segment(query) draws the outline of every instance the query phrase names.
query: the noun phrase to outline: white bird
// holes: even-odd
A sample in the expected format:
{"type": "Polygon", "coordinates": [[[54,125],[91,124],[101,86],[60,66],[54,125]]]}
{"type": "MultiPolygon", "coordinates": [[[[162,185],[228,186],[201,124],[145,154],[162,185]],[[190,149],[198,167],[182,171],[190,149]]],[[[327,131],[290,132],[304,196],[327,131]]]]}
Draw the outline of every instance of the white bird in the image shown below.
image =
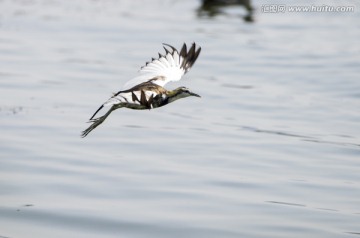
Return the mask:
{"type": "Polygon", "coordinates": [[[166,90],[163,86],[169,82],[175,81],[179,81],[184,74],[188,72],[200,54],[201,47],[197,47],[194,42],[188,51],[185,42],[180,51],[168,44],[164,44],[165,55],[159,54],[159,59],[151,58],[153,59],[140,69],[138,76],[130,80],[124,85],[123,90],[116,93],[102,105],[100,107],[88,121],[92,123],[87,129],[82,132],[82,137],[86,137],[90,132],[98,126],[115,110],[123,107],[140,110],[160,107],[168,104],[176,100],[190,96],[200,97],[199,95],[192,92],[185,87],[180,87],[173,90],[166,90]],[[111,106],[107,113],[100,117],[93,119],[98,112],[104,107],[111,106]]]}

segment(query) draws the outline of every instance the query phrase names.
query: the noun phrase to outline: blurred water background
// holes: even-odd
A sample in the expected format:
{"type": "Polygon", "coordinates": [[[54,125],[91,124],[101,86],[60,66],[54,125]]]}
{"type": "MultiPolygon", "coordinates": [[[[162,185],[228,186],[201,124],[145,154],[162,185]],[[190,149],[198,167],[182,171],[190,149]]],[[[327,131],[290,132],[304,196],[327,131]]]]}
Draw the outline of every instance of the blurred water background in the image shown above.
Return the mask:
{"type": "Polygon", "coordinates": [[[228,1],[230,6],[219,2],[166,0],[78,0],[72,1],[50,0],[0,0],[0,237],[12,238],[35,237],[207,237],[359,237],[360,230],[360,18],[358,1],[282,0],[271,3],[306,6],[355,6],[353,12],[279,12],[267,1],[228,1]],[[166,85],[169,89],[185,85],[203,98],[187,98],[156,110],[146,111],[116,110],[106,122],[82,140],[79,133],[87,127],[86,121],[107,98],[133,76],[142,65],[163,50],[161,43],[167,43],[179,47],[184,43],[198,43],[203,49],[197,62],[183,81],[166,85]]]}

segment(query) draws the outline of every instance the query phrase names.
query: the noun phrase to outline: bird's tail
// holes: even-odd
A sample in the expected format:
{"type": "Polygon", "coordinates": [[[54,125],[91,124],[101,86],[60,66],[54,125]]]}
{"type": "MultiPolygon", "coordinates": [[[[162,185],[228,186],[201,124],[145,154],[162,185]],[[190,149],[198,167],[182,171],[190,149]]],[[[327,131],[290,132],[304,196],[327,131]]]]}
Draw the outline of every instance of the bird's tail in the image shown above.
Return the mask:
{"type": "Polygon", "coordinates": [[[92,116],[89,120],[92,121],[96,114],[103,108],[108,106],[112,106],[116,104],[118,104],[122,102],[119,98],[116,97],[121,91],[120,92],[116,94],[109,99],[97,109],[97,110],[92,116]]]}
{"type": "Polygon", "coordinates": [[[101,124],[102,124],[111,113],[113,111],[123,106],[118,105],[114,105],[109,109],[107,113],[102,116],[95,119],[90,119],[92,120],[88,121],[92,123],[87,129],[82,132],[81,136],[82,138],[86,137],[89,133],[101,124]]]}

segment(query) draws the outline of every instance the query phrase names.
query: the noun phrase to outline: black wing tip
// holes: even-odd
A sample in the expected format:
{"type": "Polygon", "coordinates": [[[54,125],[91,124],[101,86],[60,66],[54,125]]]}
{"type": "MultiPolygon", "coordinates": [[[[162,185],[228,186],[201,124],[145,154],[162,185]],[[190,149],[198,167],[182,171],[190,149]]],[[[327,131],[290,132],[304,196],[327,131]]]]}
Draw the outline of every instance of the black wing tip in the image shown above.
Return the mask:
{"type": "Polygon", "coordinates": [[[163,47],[165,51],[165,56],[160,53],[158,53],[158,58],[153,58],[143,66],[140,68],[142,69],[152,62],[166,56],[168,54],[172,54],[172,55],[176,52],[178,53],[180,57],[184,58],[183,62],[181,66],[185,71],[186,72],[190,69],[197,59],[201,51],[201,47],[199,46],[194,42],[192,44],[188,51],[188,47],[186,43],[184,42],[179,52],[179,50],[178,50],[173,46],[167,43],[162,43],[163,47]],[[170,47],[171,51],[167,48],[165,47],[170,47]]]}
{"type": "Polygon", "coordinates": [[[165,50],[165,51],[168,50],[164,47],[166,46],[171,48],[173,52],[177,51],[177,49],[173,46],[169,44],[165,43],[162,43],[165,50]]]}
{"type": "MultiPolygon", "coordinates": [[[[184,54],[188,54],[192,49],[195,50],[197,51],[195,52],[201,51],[201,47],[199,46],[194,42],[192,43],[190,48],[188,52],[187,49],[188,48],[186,43],[184,42],[181,48],[180,52],[183,51],[184,51],[184,54]]],[[[165,46],[172,48],[171,49],[174,51],[170,53],[172,53],[176,51],[178,52],[178,50],[173,46],[167,43],[161,43],[164,45],[163,49],[164,48],[167,53],[169,51],[165,46]]]]}
{"type": "Polygon", "coordinates": [[[184,59],[181,66],[185,71],[185,73],[188,72],[197,59],[201,51],[201,47],[199,45],[198,48],[196,44],[194,41],[188,51],[187,48],[186,43],[184,43],[182,48],[181,51],[180,56],[184,58],[184,59]]]}

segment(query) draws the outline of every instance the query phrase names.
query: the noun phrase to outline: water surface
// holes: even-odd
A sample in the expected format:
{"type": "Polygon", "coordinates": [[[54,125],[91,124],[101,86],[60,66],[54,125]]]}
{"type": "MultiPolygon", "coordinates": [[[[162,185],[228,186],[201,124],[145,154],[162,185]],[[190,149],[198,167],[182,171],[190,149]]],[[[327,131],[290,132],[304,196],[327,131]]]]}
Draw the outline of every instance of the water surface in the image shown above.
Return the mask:
{"type": "MultiPolygon", "coordinates": [[[[2,0],[0,4],[0,212],[0,237],[25,237],[288,237],[357,237],[360,233],[360,139],[360,43],[360,18],[357,1],[347,1],[342,4],[356,6],[355,12],[346,13],[262,13],[261,8],[268,1],[257,1],[229,6],[203,6],[200,1],[101,1],[79,0],[70,2],[58,1],[24,0],[14,1],[2,0]],[[195,42],[203,48],[202,52],[194,67],[181,82],[166,85],[170,89],[184,84],[203,98],[186,98],[165,107],[149,111],[118,110],[102,125],[83,140],[79,133],[89,125],[85,123],[100,104],[132,77],[144,63],[157,55],[163,42],[179,47],[185,42],[195,42]]],[[[340,4],[336,1],[286,1],[287,5],[340,4]]]]}

